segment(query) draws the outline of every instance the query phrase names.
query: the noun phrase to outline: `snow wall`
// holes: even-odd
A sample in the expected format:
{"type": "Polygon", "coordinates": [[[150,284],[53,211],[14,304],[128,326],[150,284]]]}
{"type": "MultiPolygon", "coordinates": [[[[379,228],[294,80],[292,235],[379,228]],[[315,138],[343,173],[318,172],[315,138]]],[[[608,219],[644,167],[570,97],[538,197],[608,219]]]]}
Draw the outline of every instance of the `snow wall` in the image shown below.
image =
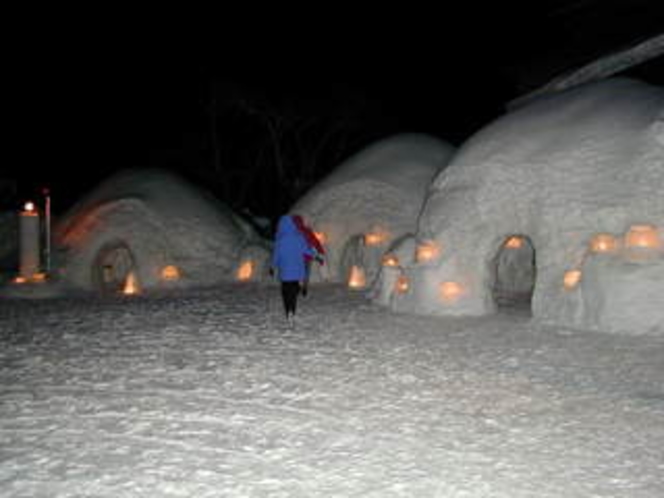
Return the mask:
{"type": "Polygon", "coordinates": [[[405,233],[413,233],[429,185],[437,173],[446,166],[454,151],[453,146],[432,136],[420,134],[400,134],[376,142],[345,161],[311,190],[291,208],[290,213],[303,215],[306,221],[316,232],[321,233],[327,253],[327,263],[322,269],[313,264],[312,281],[323,279],[339,282],[347,281],[351,267],[355,265],[363,269],[368,283],[375,277],[379,270],[381,257],[389,245],[405,233]]]}
{"type": "MultiPolygon", "coordinates": [[[[483,315],[495,311],[498,303],[493,291],[500,276],[496,265],[513,235],[532,245],[524,273],[534,279],[530,304],[534,319],[545,323],[624,333],[664,333],[664,256],[662,246],[664,227],[664,89],[633,80],[617,78],[580,87],[532,102],[494,121],[468,140],[433,184],[421,214],[415,245],[434,244],[440,251],[436,258],[404,265],[398,270],[408,277],[409,287],[404,293],[379,288],[373,293],[397,311],[443,315],[483,315]],[[635,243],[631,227],[648,232],[635,243]]],[[[518,265],[518,257],[510,265],[518,265]]]]}
{"type": "Polygon", "coordinates": [[[130,271],[134,271],[141,288],[202,286],[236,279],[238,270],[244,261],[250,259],[253,263],[251,279],[260,279],[267,272],[270,249],[249,224],[206,192],[195,187],[172,173],[156,169],[135,169],[123,171],[109,178],[78,203],[54,225],[54,266],[58,279],[74,287],[88,290],[105,289],[122,283],[130,271]]]}

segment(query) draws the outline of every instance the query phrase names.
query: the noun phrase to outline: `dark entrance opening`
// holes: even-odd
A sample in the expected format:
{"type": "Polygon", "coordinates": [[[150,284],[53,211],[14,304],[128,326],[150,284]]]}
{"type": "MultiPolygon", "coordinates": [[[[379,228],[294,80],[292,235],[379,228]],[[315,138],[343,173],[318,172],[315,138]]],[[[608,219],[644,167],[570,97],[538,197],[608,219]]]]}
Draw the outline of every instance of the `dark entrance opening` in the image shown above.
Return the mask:
{"type": "Polygon", "coordinates": [[[514,309],[530,311],[531,302],[536,279],[536,260],[534,247],[530,239],[523,235],[511,235],[506,238],[501,245],[493,261],[494,277],[494,282],[492,290],[494,300],[499,309],[514,309]]]}
{"type": "Polygon", "coordinates": [[[100,249],[94,261],[92,271],[93,280],[96,287],[103,293],[120,293],[123,289],[129,274],[135,270],[135,263],[134,258],[128,246],[122,242],[117,242],[106,245],[100,249]]]}

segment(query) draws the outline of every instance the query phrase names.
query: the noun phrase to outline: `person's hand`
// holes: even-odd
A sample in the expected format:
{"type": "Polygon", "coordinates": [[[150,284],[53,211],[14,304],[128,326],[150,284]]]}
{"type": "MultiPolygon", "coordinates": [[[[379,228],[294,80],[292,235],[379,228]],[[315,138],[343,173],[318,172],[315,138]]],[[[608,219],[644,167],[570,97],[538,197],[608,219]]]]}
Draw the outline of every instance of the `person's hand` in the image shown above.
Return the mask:
{"type": "Polygon", "coordinates": [[[324,265],[324,258],[320,256],[316,256],[316,260],[320,265],[324,265]]]}

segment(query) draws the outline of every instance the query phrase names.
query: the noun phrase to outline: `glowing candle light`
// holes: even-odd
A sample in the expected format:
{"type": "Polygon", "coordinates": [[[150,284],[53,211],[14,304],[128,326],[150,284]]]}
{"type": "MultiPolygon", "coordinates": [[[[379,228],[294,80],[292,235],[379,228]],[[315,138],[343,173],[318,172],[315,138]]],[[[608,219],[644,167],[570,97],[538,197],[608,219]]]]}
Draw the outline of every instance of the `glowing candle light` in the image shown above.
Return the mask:
{"type": "Polygon", "coordinates": [[[400,275],[395,283],[395,291],[400,294],[403,294],[409,291],[410,285],[409,278],[405,275],[400,275]]]}
{"type": "Polygon", "coordinates": [[[657,228],[651,225],[632,225],[630,228],[625,237],[625,244],[627,248],[655,249],[659,248],[661,243],[657,228]]]}
{"type": "Polygon", "coordinates": [[[251,279],[253,275],[254,271],[254,264],[252,260],[247,260],[242,262],[238,269],[236,274],[237,280],[242,281],[247,281],[251,279]]]}
{"type": "Polygon", "coordinates": [[[385,234],[381,232],[373,232],[367,233],[364,237],[365,245],[370,246],[377,246],[381,245],[385,242],[386,238],[385,234]]]}
{"type": "Polygon", "coordinates": [[[576,269],[565,272],[563,279],[563,284],[565,289],[571,290],[577,287],[581,280],[582,274],[581,270],[576,269]]]}
{"type": "Polygon", "coordinates": [[[505,248],[512,249],[518,249],[522,248],[524,243],[524,239],[522,237],[518,236],[512,236],[507,239],[507,240],[504,245],[505,248]]]}
{"type": "Polygon", "coordinates": [[[324,245],[326,244],[328,240],[327,235],[323,232],[319,231],[315,231],[317,232],[314,232],[315,237],[317,238],[320,243],[320,244],[324,245]]]}
{"type": "Polygon", "coordinates": [[[590,250],[594,253],[606,253],[615,251],[617,247],[617,242],[614,236],[610,234],[602,233],[594,236],[590,244],[590,250]]]}
{"type": "Polygon", "coordinates": [[[416,262],[426,262],[431,261],[439,257],[441,250],[440,245],[433,241],[427,241],[417,246],[416,253],[416,262]]]}
{"type": "Polygon", "coordinates": [[[464,293],[464,289],[459,283],[452,281],[447,281],[440,284],[440,297],[444,302],[451,303],[456,301],[462,297],[464,293]]]}
{"type": "Polygon", "coordinates": [[[139,293],[139,289],[138,280],[134,272],[132,271],[127,275],[122,293],[126,295],[134,295],[139,293]]]}
{"type": "Polygon", "coordinates": [[[348,287],[354,289],[361,289],[365,287],[366,283],[366,278],[364,269],[355,265],[353,265],[351,269],[348,281],[348,287]]]}
{"type": "Polygon", "coordinates": [[[173,265],[168,265],[161,269],[161,278],[166,281],[172,281],[179,280],[180,276],[180,271],[178,267],[173,265]]]}
{"type": "Polygon", "coordinates": [[[399,265],[399,261],[397,256],[393,254],[385,254],[382,259],[382,265],[386,267],[398,267],[399,265]]]}

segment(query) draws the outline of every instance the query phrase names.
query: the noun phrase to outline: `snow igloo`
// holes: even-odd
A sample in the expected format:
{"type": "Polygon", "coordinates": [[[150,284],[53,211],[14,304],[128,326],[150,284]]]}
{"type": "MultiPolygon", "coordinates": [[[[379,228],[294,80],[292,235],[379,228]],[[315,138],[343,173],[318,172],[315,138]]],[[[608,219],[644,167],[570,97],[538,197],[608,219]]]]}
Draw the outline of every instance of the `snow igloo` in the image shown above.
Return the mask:
{"type": "Polygon", "coordinates": [[[437,173],[446,166],[454,150],[451,145],[434,137],[422,134],[400,134],[376,142],[345,161],[297,202],[290,211],[304,216],[306,223],[312,227],[323,243],[327,253],[327,263],[324,267],[312,266],[312,281],[326,280],[334,282],[347,282],[352,287],[361,289],[369,285],[378,273],[383,255],[392,243],[404,235],[415,231],[417,217],[421,209],[427,188],[437,173]]]}
{"type": "Polygon", "coordinates": [[[114,293],[123,291],[129,293],[144,289],[202,286],[233,280],[260,280],[267,274],[270,246],[261,239],[252,226],[206,192],[188,183],[175,174],[156,169],[129,169],[109,178],[78,203],[54,225],[54,270],[59,281],[75,288],[114,293]]]}
{"type": "Polygon", "coordinates": [[[497,119],[470,138],[434,181],[423,207],[409,265],[400,268],[408,285],[379,292],[395,311],[444,315],[481,315],[491,313],[505,305],[523,304],[529,306],[535,321],[578,328],[636,334],[664,332],[664,257],[662,240],[664,229],[664,89],[634,80],[617,77],[542,98],[497,119]]]}

